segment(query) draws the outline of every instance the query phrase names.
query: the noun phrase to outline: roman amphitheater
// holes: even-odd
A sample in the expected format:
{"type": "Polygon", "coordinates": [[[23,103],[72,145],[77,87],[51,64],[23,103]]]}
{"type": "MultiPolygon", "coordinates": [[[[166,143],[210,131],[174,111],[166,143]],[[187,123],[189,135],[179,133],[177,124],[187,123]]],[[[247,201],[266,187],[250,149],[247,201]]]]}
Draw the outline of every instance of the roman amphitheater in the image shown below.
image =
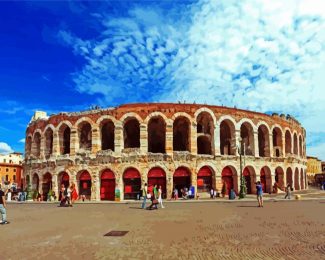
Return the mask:
{"type": "Polygon", "coordinates": [[[100,109],[71,113],[61,113],[47,117],[45,113],[36,113],[26,131],[26,137],[24,171],[26,181],[35,189],[45,196],[51,189],[57,194],[60,186],[74,182],[80,194],[91,200],[125,200],[137,198],[143,183],[162,185],[164,197],[170,198],[173,189],[193,186],[197,195],[204,196],[211,187],[217,188],[219,192],[225,182],[227,189],[234,188],[238,193],[240,181],[240,152],[242,156],[242,168],[248,193],[255,194],[255,181],[261,180],[265,192],[270,193],[274,184],[283,190],[286,184],[290,183],[295,190],[306,189],[306,132],[299,122],[289,116],[275,114],[271,115],[226,107],[192,104],[145,103],[141,104],[127,104],[114,108],[100,109]]]}

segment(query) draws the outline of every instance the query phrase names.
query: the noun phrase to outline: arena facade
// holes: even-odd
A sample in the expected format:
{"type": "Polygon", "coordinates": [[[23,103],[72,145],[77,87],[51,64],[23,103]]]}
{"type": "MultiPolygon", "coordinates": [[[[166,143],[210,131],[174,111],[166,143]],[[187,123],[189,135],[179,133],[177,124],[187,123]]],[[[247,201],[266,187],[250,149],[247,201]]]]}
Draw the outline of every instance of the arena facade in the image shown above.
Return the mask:
{"type": "Polygon", "coordinates": [[[127,104],[115,108],[97,109],[81,112],[56,114],[49,117],[33,118],[26,131],[24,172],[26,180],[35,189],[45,196],[51,189],[57,194],[61,184],[76,183],[79,193],[92,200],[118,200],[135,199],[144,183],[162,185],[164,196],[170,197],[173,189],[194,186],[196,194],[203,197],[212,186],[220,190],[224,182],[227,187],[227,193],[232,188],[239,192],[240,176],[240,159],[239,152],[243,154],[243,175],[246,181],[248,193],[255,194],[255,181],[261,180],[265,192],[270,193],[275,182],[282,191],[288,182],[296,190],[307,189],[306,172],[306,132],[297,120],[289,116],[275,114],[270,115],[227,107],[192,104],[152,103],[141,104],[127,104]]]}

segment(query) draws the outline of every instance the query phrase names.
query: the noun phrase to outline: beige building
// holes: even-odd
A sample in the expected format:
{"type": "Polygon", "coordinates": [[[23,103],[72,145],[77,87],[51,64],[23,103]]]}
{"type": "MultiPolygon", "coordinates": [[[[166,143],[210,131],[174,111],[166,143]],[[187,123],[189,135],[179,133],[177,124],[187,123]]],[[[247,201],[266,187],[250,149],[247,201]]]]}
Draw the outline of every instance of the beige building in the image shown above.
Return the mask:
{"type": "Polygon", "coordinates": [[[47,117],[44,113],[39,117],[33,118],[26,131],[24,174],[34,190],[39,190],[45,197],[50,189],[58,193],[60,186],[75,183],[80,194],[92,200],[135,199],[144,183],[161,185],[165,197],[170,197],[174,189],[193,188],[196,195],[202,196],[208,192],[211,187],[216,188],[220,191],[222,186],[227,186],[227,193],[232,188],[238,193],[241,171],[246,181],[248,194],[255,194],[255,182],[260,180],[265,192],[272,192],[272,186],[276,183],[281,190],[289,183],[296,190],[307,189],[306,168],[306,131],[294,117],[275,114],[271,115],[231,108],[216,106],[192,104],[148,103],[123,105],[115,108],[101,109],[71,113],[61,113],[47,117]],[[245,158],[240,166],[240,152],[245,158]]]}
{"type": "Polygon", "coordinates": [[[16,184],[17,187],[22,187],[23,184],[22,179],[22,164],[24,159],[22,154],[21,153],[13,152],[15,153],[5,154],[0,154],[0,183],[8,185],[12,184],[16,184]]]}
{"type": "Polygon", "coordinates": [[[317,157],[307,156],[307,175],[308,181],[311,185],[312,184],[315,182],[315,174],[323,173],[322,172],[322,162],[317,157]]]}
{"type": "Polygon", "coordinates": [[[322,173],[325,173],[325,161],[323,161],[322,163],[321,161],[322,173]]]}

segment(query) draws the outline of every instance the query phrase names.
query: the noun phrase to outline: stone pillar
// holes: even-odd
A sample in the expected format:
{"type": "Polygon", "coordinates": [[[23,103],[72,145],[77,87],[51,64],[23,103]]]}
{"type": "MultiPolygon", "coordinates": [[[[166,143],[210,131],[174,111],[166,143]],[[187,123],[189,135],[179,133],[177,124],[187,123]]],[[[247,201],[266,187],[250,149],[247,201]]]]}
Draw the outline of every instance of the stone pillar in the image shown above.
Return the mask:
{"type": "Polygon", "coordinates": [[[241,137],[240,133],[240,129],[236,129],[235,132],[235,142],[236,146],[235,155],[238,156],[239,156],[238,146],[241,150],[241,144],[239,140],[241,137]]]}
{"type": "Polygon", "coordinates": [[[168,122],[166,126],[166,141],[165,146],[166,152],[168,155],[172,155],[173,153],[173,124],[172,122],[168,122]]]}
{"type": "Polygon", "coordinates": [[[197,188],[197,175],[196,170],[194,167],[191,171],[191,185],[195,187],[195,192],[194,197],[195,199],[198,191],[197,188]]]}
{"type": "Polygon", "coordinates": [[[220,124],[216,124],[218,125],[215,125],[214,134],[214,149],[215,153],[214,153],[216,156],[221,155],[220,146],[220,124]]]}
{"type": "Polygon", "coordinates": [[[46,139],[44,135],[41,135],[40,151],[40,157],[38,158],[43,159],[45,158],[45,151],[46,139]]]}
{"type": "Polygon", "coordinates": [[[292,134],[291,136],[291,149],[290,153],[293,154],[295,153],[293,152],[294,150],[294,139],[292,134]]]}
{"type": "Polygon", "coordinates": [[[273,151],[274,153],[273,148],[273,135],[271,134],[269,134],[269,145],[270,157],[274,157],[273,151]]]}
{"type": "Polygon", "coordinates": [[[92,153],[95,154],[100,150],[101,150],[101,142],[100,133],[99,126],[98,128],[97,126],[92,128],[92,153]]]}
{"type": "Polygon", "coordinates": [[[52,153],[55,157],[56,156],[60,155],[60,148],[59,135],[58,131],[54,131],[53,136],[53,144],[52,153]]]}
{"type": "Polygon", "coordinates": [[[55,174],[53,175],[52,176],[52,191],[56,192],[55,193],[56,198],[58,199],[59,195],[58,190],[59,192],[58,181],[58,176],[59,175],[55,174]]]}
{"type": "Polygon", "coordinates": [[[285,148],[286,147],[285,144],[285,134],[283,134],[282,137],[282,157],[286,157],[286,153],[285,148]]]}
{"type": "Polygon", "coordinates": [[[91,201],[100,201],[100,182],[98,174],[95,174],[91,176],[92,178],[91,195],[91,201]]]}
{"type": "Polygon", "coordinates": [[[71,129],[70,140],[70,155],[72,156],[76,155],[76,154],[79,149],[79,143],[78,132],[77,128],[72,127],[71,129]]]}
{"type": "Polygon", "coordinates": [[[148,136],[147,125],[145,123],[141,123],[143,124],[140,124],[140,149],[141,153],[147,154],[146,153],[148,152],[148,136]]]}
{"type": "Polygon", "coordinates": [[[124,199],[124,188],[123,177],[121,176],[119,177],[117,177],[116,180],[116,189],[117,187],[120,191],[120,200],[123,201],[124,199]]]}
{"type": "Polygon", "coordinates": [[[196,123],[192,122],[190,125],[190,153],[196,155],[197,153],[197,127],[196,123]]]}
{"type": "Polygon", "coordinates": [[[173,178],[171,174],[167,174],[167,178],[166,182],[167,181],[166,185],[167,195],[166,193],[167,199],[171,198],[171,197],[173,190],[173,178]]]}
{"type": "Polygon", "coordinates": [[[116,123],[115,127],[115,131],[114,144],[115,148],[114,149],[116,153],[120,154],[124,146],[123,132],[123,128],[121,124],[120,123],[116,123]]]}
{"type": "Polygon", "coordinates": [[[253,154],[255,157],[259,157],[259,145],[258,134],[257,130],[256,133],[254,130],[254,149],[253,154]]]}
{"type": "Polygon", "coordinates": [[[215,177],[215,187],[218,191],[220,194],[222,190],[222,178],[221,174],[219,175],[216,174],[215,177]]]}

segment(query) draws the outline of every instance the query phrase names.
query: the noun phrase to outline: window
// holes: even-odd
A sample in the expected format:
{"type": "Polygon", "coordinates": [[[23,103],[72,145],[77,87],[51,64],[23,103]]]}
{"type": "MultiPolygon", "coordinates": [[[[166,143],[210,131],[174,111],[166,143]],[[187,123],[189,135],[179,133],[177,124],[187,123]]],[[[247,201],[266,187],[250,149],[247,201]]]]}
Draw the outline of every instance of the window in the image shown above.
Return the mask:
{"type": "Polygon", "coordinates": [[[16,172],[16,169],[12,170],[15,172],[16,172]]]}
{"type": "Polygon", "coordinates": [[[9,172],[9,170],[10,169],[6,168],[6,172],[9,172]]]}
{"type": "Polygon", "coordinates": [[[9,163],[12,164],[13,163],[12,160],[9,160],[9,163]]]}
{"type": "Polygon", "coordinates": [[[3,162],[6,163],[6,159],[4,159],[3,162]]]}
{"type": "Polygon", "coordinates": [[[16,179],[16,175],[13,175],[13,180],[15,183],[16,179]]]}

